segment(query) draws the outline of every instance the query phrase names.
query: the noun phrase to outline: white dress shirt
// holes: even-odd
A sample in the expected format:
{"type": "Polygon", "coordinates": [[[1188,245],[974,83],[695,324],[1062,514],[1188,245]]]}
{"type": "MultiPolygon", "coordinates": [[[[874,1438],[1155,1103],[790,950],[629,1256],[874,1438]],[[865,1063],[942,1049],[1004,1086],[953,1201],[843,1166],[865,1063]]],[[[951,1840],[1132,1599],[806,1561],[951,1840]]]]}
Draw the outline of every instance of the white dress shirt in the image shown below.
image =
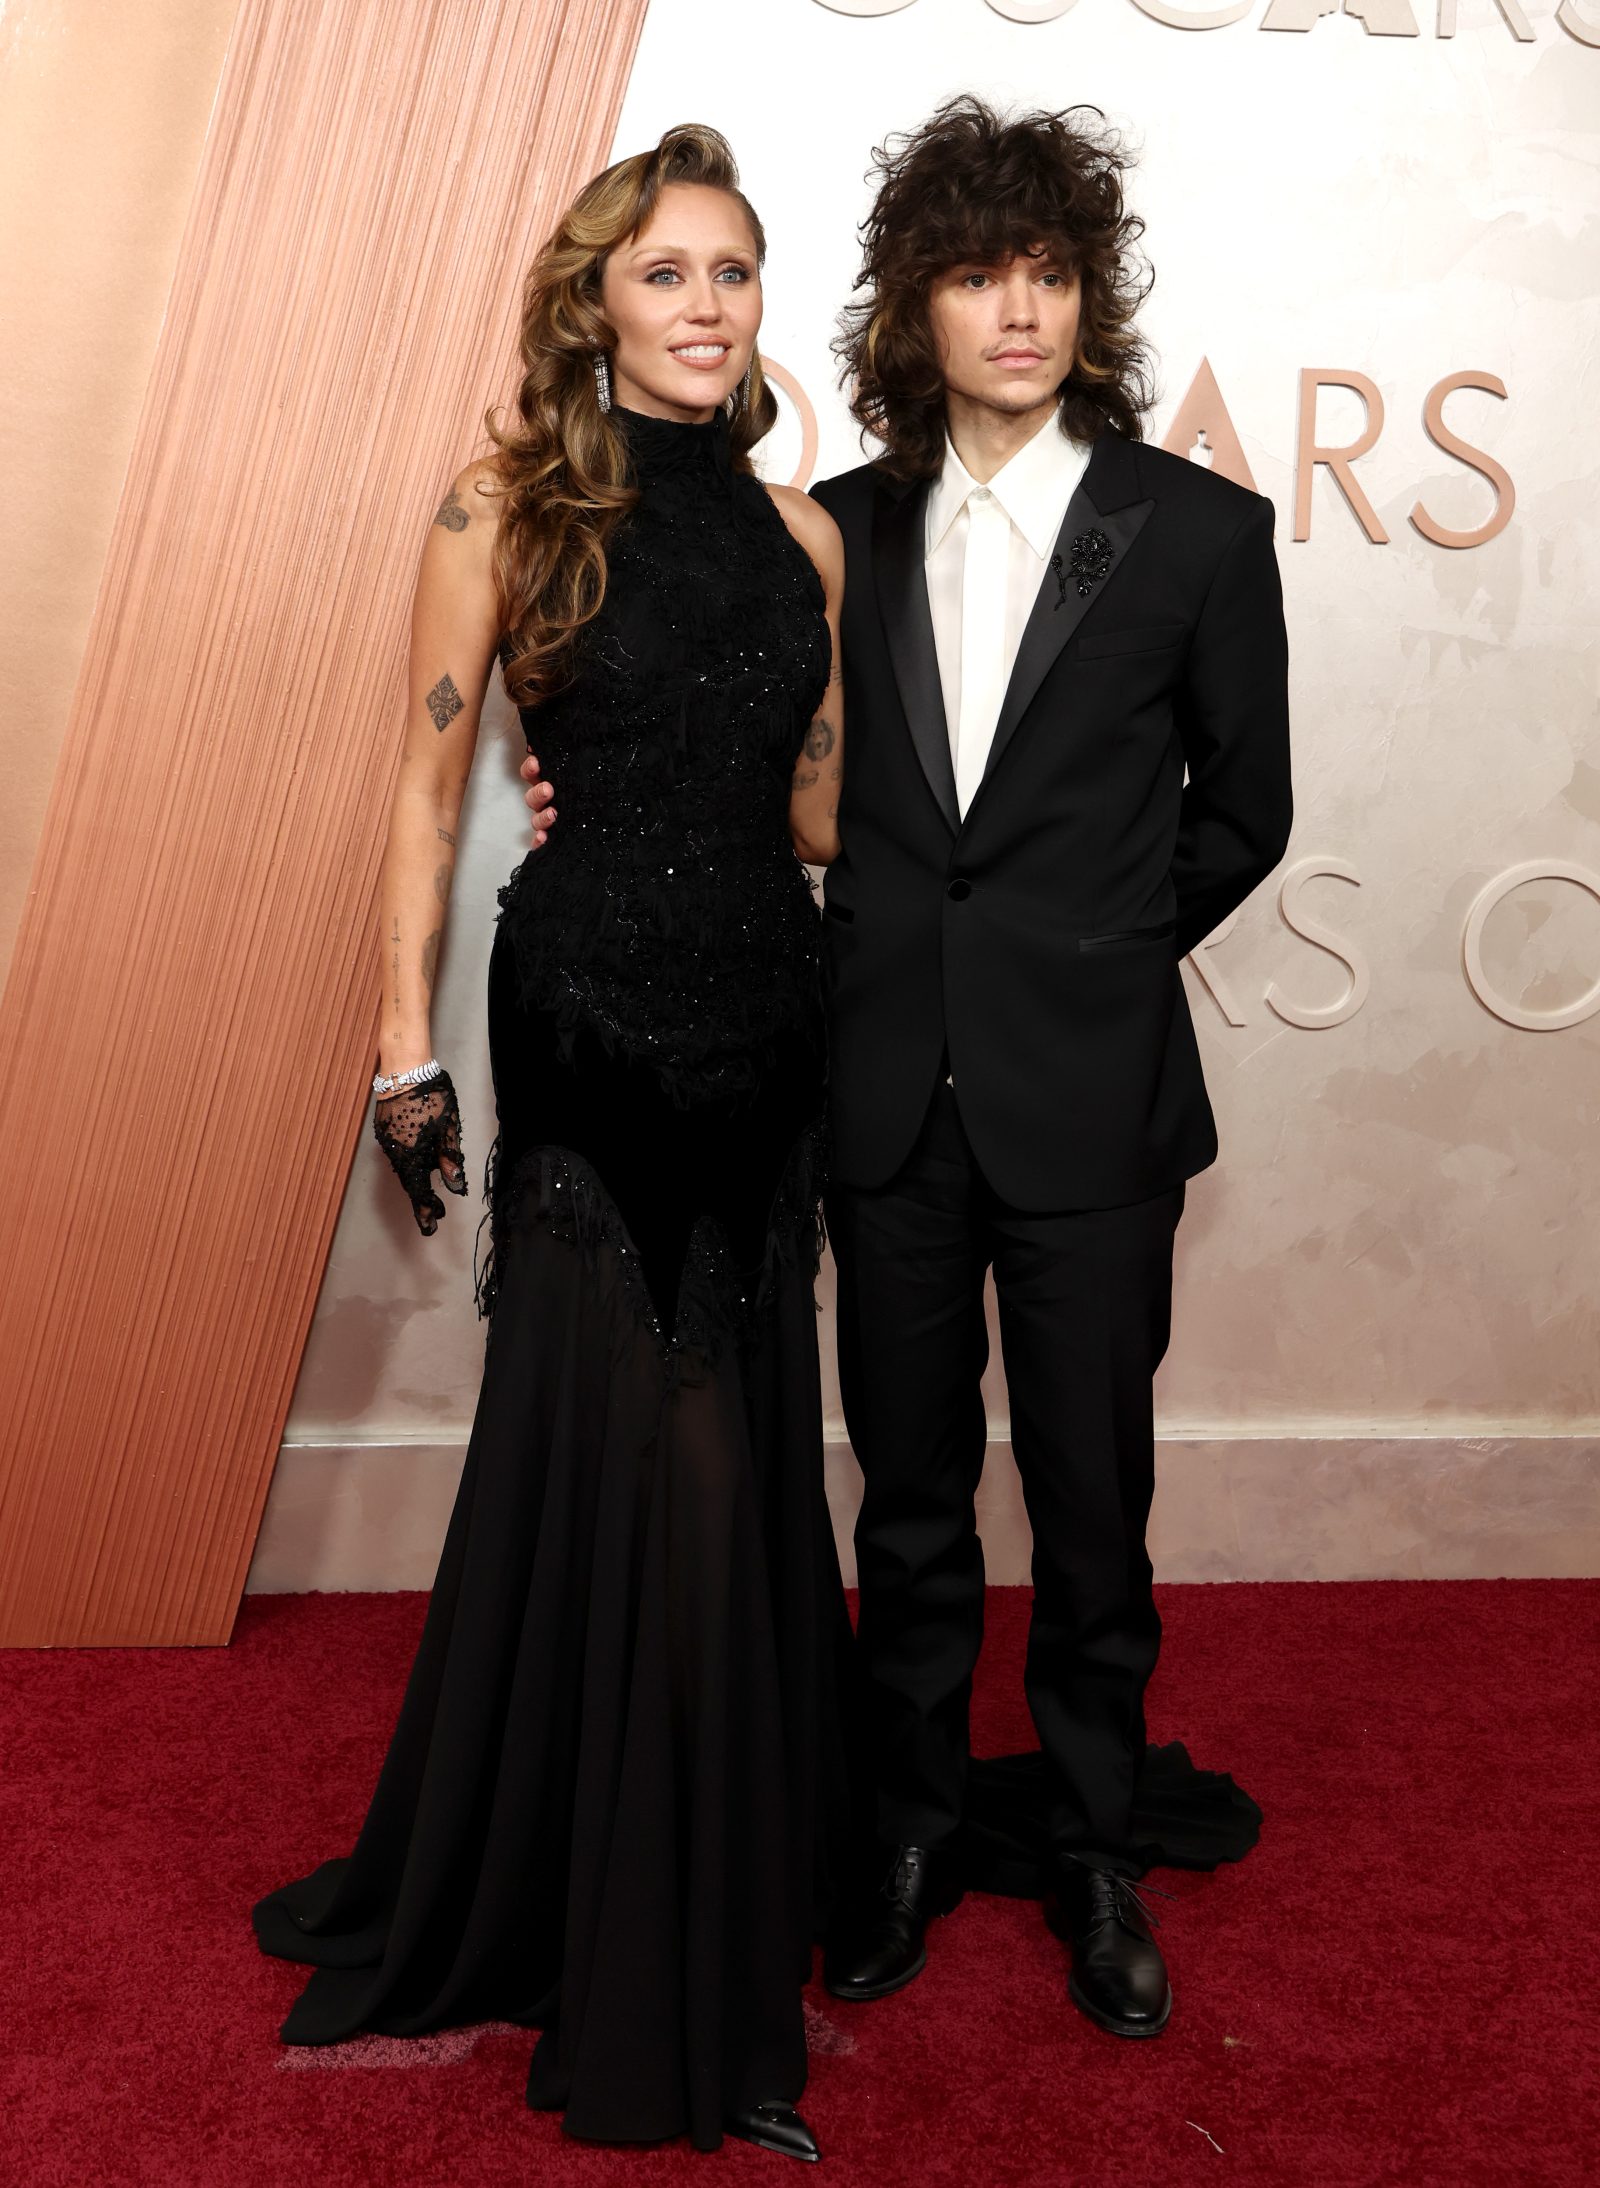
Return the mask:
{"type": "Polygon", "coordinates": [[[947,437],[944,467],[929,493],[925,518],[925,572],[960,812],[963,818],[981,780],[1023,631],[1047,570],[1069,502],[1082,478],[1091,450],[1068,439],[1053,416],[984,486],[973,480],[947,437]]]}

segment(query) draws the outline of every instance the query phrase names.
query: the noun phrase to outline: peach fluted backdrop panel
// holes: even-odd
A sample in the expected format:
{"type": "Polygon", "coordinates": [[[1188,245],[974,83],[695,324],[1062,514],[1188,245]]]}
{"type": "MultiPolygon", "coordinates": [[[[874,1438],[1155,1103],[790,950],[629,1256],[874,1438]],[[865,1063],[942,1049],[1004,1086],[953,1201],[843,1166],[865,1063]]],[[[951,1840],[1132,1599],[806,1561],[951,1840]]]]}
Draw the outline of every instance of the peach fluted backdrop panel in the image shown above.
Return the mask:
{"type": "Polygon", "coordinates": [[[420,540],[445,481],[478,445],[482,408],[510,388],[522,272],[561,202],[606,156],[646,0],[241,0],[0,1014],[12,1171],[0,1207],[6,1353],[0,1376],[0,1643],[216,1643],[228,1638],[359,1126],[377,1037],[376,891],[386,803],[399,751],[407,606],[420,540]]]}
{"type": "Polygon", "coordinates": [[[5,524],[0,529],[0,658],[25,706],[13,704],[0,731],[6,793],[0,801],[0,987],[11,957],[180,247],[238,0],[162,0],[159,9],[130,9],[126,0],[0,0],[0,476],[5,482],[5,524]]]}

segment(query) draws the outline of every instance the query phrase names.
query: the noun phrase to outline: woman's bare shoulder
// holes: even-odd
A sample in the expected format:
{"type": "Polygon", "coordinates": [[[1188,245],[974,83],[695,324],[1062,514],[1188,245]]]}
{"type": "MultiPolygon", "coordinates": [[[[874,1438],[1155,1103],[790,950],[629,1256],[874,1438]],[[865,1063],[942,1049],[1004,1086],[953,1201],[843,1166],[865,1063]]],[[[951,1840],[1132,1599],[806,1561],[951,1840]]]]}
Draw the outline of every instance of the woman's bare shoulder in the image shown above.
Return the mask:
{"type": "Polygon", "coordinates": [[[842,537],[833,517],[805,492],[792,486],[767,483],[766,487],[785,523],[830,584],[836,573],[842,574],[843,556],[842,537]]]}
{"type": "Polygon", "coordinates": [[[492,531],[497,527],[503,486],[502,474],[497,458],[490,457],[474,460],[459,471],[433,517],[433,523],[449,532],[460,533],[476,522],[492,531]]]}

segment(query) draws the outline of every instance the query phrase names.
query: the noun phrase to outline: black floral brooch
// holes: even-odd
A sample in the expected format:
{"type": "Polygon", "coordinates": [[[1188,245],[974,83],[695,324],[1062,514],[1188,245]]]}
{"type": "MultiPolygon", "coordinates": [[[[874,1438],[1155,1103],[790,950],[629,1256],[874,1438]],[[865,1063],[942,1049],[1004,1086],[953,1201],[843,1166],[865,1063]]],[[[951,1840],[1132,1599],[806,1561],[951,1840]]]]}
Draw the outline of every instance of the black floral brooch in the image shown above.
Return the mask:
{"type": "Polygon", "coordinates": [[[1072,540],[1070,564],[1065,565],[1059,552],[1052,556],[1050,566],[1057,578],[1059,598],[1055,604],[1058,608],[1066,603],[1068,578],[1072,580],[1079,596],[1087,596],[1095,585],[1107,575],[1114,559],[1114,550],[1103,532],[1096,527],[1072,540]]]}

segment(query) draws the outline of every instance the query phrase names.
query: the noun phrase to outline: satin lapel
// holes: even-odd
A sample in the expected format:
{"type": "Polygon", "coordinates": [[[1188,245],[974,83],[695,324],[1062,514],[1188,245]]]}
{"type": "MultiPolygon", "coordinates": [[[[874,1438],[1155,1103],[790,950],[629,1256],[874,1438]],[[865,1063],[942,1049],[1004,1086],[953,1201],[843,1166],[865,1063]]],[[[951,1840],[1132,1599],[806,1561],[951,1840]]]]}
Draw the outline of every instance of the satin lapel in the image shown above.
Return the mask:
{"type": "Polygon", "coordinates": [[[895,498],[880,487],[873,528],[873,553],[876,582],[888,647],[905,715],[922,769],[953,834],[960,827],[954,776],[924,566],[924,520],[927,486],[912,486],[895,498]]]}
{"type": "Polygon", "coordinates": [[[1129,549],[1156,505],[1153,499],[1132,500],[1138,481],[1131,444],[1107,429],[1096,443],[1083,479],[1070,501],[1055,545],[1066,581],[1064,601],[1056,571],[1048,567],[1022,635],[978,794],[983,792],[1051,666],[1084,619],[1119,578],[1129,549]],[[1068,573],[1074,539],[1091,528],[1099,529],[1111,546],[1113,559],[1107,575],[1082,596],[1068,573]]]}

